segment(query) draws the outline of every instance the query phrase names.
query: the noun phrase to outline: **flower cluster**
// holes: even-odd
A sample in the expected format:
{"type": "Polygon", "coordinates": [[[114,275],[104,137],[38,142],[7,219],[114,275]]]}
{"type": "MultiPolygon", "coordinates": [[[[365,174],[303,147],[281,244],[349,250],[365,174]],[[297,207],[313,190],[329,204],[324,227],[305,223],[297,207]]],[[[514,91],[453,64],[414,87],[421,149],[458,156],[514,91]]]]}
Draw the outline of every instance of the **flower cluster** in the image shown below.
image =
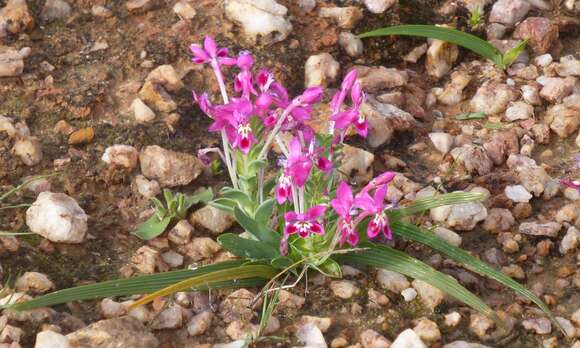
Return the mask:
{"type": "Polygon", "coordinates": [[[208,64],[214,71],[223,100],[223,104],[212,104],[207,93],[193,95],[201,110],[214,120],[208,130],[222,133],[223,152],[214,148],[201,150],[199,154],[206,164],[209,152],[218,152],[226,165],[234,187],[250,197],[255,194],[259,204],[263,202],[264,178],[264,167],[254,168],[251,164],[264,163],[274,142],[282,156],[279,161],[280,171],[273,190],[274,197],[283,212],[280,217],[283,228],[280,248],[285,255],[288,251],[289,241],[293,238],[307,238],[313,236],[323,236],[329,233],[337,237],[341,246],[345,243],[355,246],[359,241],[357,224],[368,221],[367,236],[373,238],[380,234],[390,239],[391,233],[385,211],[391,207],[385,201],[388,183],[394,178],[394,173],[388,172],[374,179],[356,195],[349,184],[343,181],[336,187],[324,185],[335,182],[333,159],[344,139],[352,131],[365,138],[368,133],[367,121],[360,109],[366,98],[354,69],[348,72],[330,102],[331,111],[328,133],[325,138],[315,132],[309,125],[315,104],[323,100],[324,90],[320,87],[310,87],[297,97],[291,99],[288,92],[266,68],[253,73],[254,59],[248,51],[240,52],[237,57],[231,56],[226,48],[220,48],[212,38],[206,37],[203,45],[191,45],[194,64],[208,64]],[[236,67],[240,70],[235,75],[232,88],[236,95],[230,97],[224,81],[223,67],[236,67]],[[252,176],[257,178],[257,189],[250,186],[252,176]],[[336,192],[335,198],[328,197],[336,192]]]}

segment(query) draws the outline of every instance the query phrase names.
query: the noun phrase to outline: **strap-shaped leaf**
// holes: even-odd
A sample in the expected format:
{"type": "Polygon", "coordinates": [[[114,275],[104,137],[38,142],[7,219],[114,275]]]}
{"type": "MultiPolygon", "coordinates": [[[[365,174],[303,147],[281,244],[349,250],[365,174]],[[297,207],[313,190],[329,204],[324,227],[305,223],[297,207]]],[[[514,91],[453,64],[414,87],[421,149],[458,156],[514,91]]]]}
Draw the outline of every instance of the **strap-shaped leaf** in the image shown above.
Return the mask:
{"type": "Polygon", "coordinates": [[[408,240],[421,243],[441,253],[455,261],[461,263],[468,269],[483,276],[485,276],[498,282],[511,289],[520,295],[533,302],[543,311],[560,327],[559,322],[555,318],[546,304],[532,292],[508,276],[474,257],[465,251],[450,244],[433,233],[423,230],[417,226],[399,221],[396,221],[389,224],[394,234],[408,240]]]}
{"type": "Polygon", "coordinates": [[[337,256],[337,259],[343,262],[361,266],[369,266],[386,269],[406,275],[412,278],[424,281],[488,316],[495,318],[495,314],[491,308],[485,304],[482,300],[465,288],[455,279],[438,271],[424,263],[412,257],[405,253],[387,246],[373,244],[368,242],[361,245],[368,250],[337,256]]]}
{"type": "Polygon", "coordinates": [[[244,192],[240,190],[229,188],[225,188],[227,189],[223,189],[220,193],[221,197],[234,201],[243,206],[248,207],[252,206],[252,199],[244,192]]]}
{"type": "Polygon", "coordinates": [[[234,212],[234,208],[237,204],[236,202],[229,199],[223,198],[218,198],[208,203],[208,205],[227,212],[232,213],[234,212]]]}
{"type": "Polygon", "coordinates": [[[260,241],[243,238],[231,233],[227,233],[221,235],[217,238],[218,242],[222,247],[236,256],[252,260],[273,259],[280,257],[280,252],[275,248],[270,245],[260,241]]]}
{"type": "MultiPolygon", "coordinates": [[[[81,300],[87,300],[108,297],[136,295],[157,291],[171,285],[192,277],[206,274],[217,271],[229,269],[234,269],[243,265],[245,261],[241,260],[233,260],[186,270],[167,272],[144,276],[107,281],[60,290],[38,297],[28,301],[12,305],[5,307],[17,310],[27,310],[81,300]]],[[[230,281],[215,282],[210,284],[212,288],[250,287],[265,284],[264,278],[255,278],[240,279],[236,282],[230,281]]],[[[202,289],[206,287],[205,283],[198,288],[202,289]]]]}
{"type": "Polygon", "coordinates": [[[278,247],[280,240],[280,236],[276,233],[270,229],[264,224],[258,223],[257,221],[250,217],[237,206],[234,209],[234,215],[238,223],[247,231],[253,235],[259,240],[268,244],[275,247],[278,247]]]}
{"type": "Polygon", "coordinates": [[[146,240],[152,239],[163,233],[169,225],[172,218],[169,216],[159,220],[155,214],[149,218],[149,219],[142,223],[138,226],[136,231],[132,233],[141,239],[146,240]]]}
{"type": "Polygon", "coordinates": [[[213,197],[213,192],[211,188],[207,188],[207,189],[193,195],[185,197],[185,204],[186,210],[190,208],[194,205],[200,203],[206,203],[210,201],[213,197]]]}
{"type": "Polygon", "coordinates": [[[454,29],[429,25],[402,25],[383,28],[367,32],[359,35],[360,38],[394,35],[413,36],[417,36],[436,39],[446,41],[466,48],[492,61],[501,68],[505,68],[503,60],[503,56],[497,48],[488,42],[474,35],[454,29]]]}
{"type": "Polygon", "coordinates": [[[484,197],[483,193],[475,193],[459,191],[420,199],[415,201],[407,207],[398,209],[389,210],[388,213],[389,217],[394,218],[399,218],[412,215],[431,209],[446,205],[483,201],[484,197]]]}
{"type": "Polygon", "coordinates": [[[179,291],[197,287],[197,286],[219,282],[228,281],[238,281],[242,279],[253,278],[258,278],[269,279],[275,276],[277,272],[272,266],[266,265],[246,265],[229,269],[220,270],[192,277],[157,291],[144,297],[132,304],[129,308],[134,308],[148,303],[159,297],[169,295],[179,291]]]}
{"type": "Polygon", "coordinates": [[[273,210],[276,203],[276,202],[275,198],[270,198],[262,203],[256,210],[255,217],[256,221],[260,223],[264,223],[264,224],[268,223],[272,215],[273,210]]]}

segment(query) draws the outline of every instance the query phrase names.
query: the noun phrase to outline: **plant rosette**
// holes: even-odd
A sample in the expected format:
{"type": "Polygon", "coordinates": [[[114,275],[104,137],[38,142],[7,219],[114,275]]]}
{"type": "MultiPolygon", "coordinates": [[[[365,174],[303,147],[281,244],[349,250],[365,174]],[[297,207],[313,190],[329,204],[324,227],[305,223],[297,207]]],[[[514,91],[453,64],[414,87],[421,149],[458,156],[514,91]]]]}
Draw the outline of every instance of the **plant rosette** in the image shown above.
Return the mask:
{"type": "MultiPolygon", "coordinates": [[[[341,277],[341,264],[388,269],[427,282],[475,309],[497,320],[494,312],[488,305],[453,278],[391,246],[390,240],[398,238],[428,246],[472,271],[495,280],[536,304],[553,319],[550,309],[533,293],[506,275],[428,231],[409,222],[412,216],[437,207],[483,200],[483,194],[454,192],[417,200],[401,206],[386,201],[387,193],[396,173],[386,171],[363,185],[350,184],[337,169],[342,157],[342,146],[346,136],[353,133],[366,138],[369,126],[360,108],[366,99],[355,70],[349,71],[330,100],[330,114],[326,133],[317,133],[308,124],[312,117],[313,107],[325,97],[322,87],[310,87],[293,99],[268,69],[254,69],[254,58],[247,50],[231,57],[227,48],[221,48],[208,36],[202,45],[191,45],[194,64],[207,64],[215,74],[221,96],[221,103],[213,102],[207,93],[192,93],[200,109],[213,120],[208,131],[219,133],[223,147],[200,150],[198,157],[209,166],[212,162],[209,153],[216,153],[225,165],[232,186],[221,189],[218,197],[207,203],[231,213],[245,232],[241,234],[226,233],[218,236],[218,243],[238,259],[190,269],[104,282],[62,290],[10,306],[22,310],[77,300],[140,294],[149,294],[134,303],[133,307],[146,304],[158,297],[189,289],[226,288],[264,286],[260,295],[267,299],[272,291],[297,284],[307,272],[319,272],[330,277],[341,277]],[[227,89],[222,68],[237,68],[231,88],[227,89]],[[269,168],[270,159],[277,165],[269,168]],[[290,279],[293,285],[285,284],[290,279]]],[[[180,216],[190,203],[209,200],[207,196],[189,200],[166,194],[167,205],[155,202],[165,218],[180,216]]],[[[272,301],[264,301],[264,313],[272,313],[272,301]]]]}

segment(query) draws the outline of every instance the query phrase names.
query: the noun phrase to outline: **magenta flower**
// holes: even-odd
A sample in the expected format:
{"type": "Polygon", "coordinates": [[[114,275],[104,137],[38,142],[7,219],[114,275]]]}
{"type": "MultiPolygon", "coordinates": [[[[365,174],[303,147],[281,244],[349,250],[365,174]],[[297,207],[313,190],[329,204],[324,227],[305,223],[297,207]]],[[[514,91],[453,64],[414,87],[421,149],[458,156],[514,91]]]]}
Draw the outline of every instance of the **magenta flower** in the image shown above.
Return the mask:
{"type": "Polygon", "coordinates": [[[253,111],[253,106],[249,100],[242,98],[232,98],[229,104],[213,106],[209,101],[206,93],[200,96],[193,93],[194,99],[199,105],[201,110],[214,120],[208,130],[211,132],[219,132],[225,130],[229,140],[234,148],[238,148],[246,155],[255,141],[252,129],[250,125],[250,117],[253,111]]]}
{"type": "Polygon", "coordinates": [[[333,163],[327,158],[322,155],[322,152],[325,150],[321,147],[316,147],[315,142],[313,138],[313,134],[308,136],[310,139],[310,144],[308,153],[308,157],[314,162],[318,169],[322,171],[328,175],[333,168],[333,163]]]}
{"type": "Polygon", "coordinates": [[[339,242],[341,247],[346,241],[352,246],[358,245],[359,236],[354,227],[352,217],[354,200],[352,191],[349,185],[344,181],[339,184],[336,193],[336,198],[331,201],[331,205],[340,218],[338,222],[338,231],[340,234],[339,242]]]}
{"type": "Polygon", "coordinates": [[[221,65],[232,65],[236,64],[236,59],[228,56],[228,48],[219,48],[213,38],[206,36],[204,41],[203,48],[199,45],[195,44],[190,45],[190,49],[193,54],[192,62],[196,64],[203,64],[208,63],[215,62],[221,65]]]}
{"type": "Polygon", "coordinates": [[[330,118],[334,123],[333,127],[342,131],[342,135],[352,125],[357,133],[362,137],[366,137],[368,134],[368,124],[364,115],[359,111],[364,101],[365,97],[360,84],[357,80],[356,82],[357,74],[356,70],[351,70],[345,77],[341,85],[341,89],[334,95],[330,104],[333,111],[333,113],[330,118]],[[343,111],[341,109],[344,102],[349,91],[350,91],[351,107],[343,111]]]}
{"type": "Polygon", "coordinates": [[[283,173],[282,173],[279,178],[275,190],[275,196],[278,203],[278,204],[282,204],[287,201],[288,198],[291,194],[291,178],[285,174],[283,173]]]}
{"type": "Polygon", "coordinates": [[[300,237],[305,238],[312,234],[316,234],[321,235],[325,232],[322,224],[318,222],[318,219],[325,213],[326,207],[322,205],[317,205],[312,207],[304,214],[300,214],[293,212],[287,212],[284,216],[286,223],[284,231],[285,235],[291,235],[297,233],[300,237]]]}
{"type": "Polygon", "coordinates": [[[384,185],[388,184],[393,180],[396,175],[396,173],[395,172],[387,171],[376,177],[371,180],[361,191],[362,192],[368,192],[382,185],[384,185]]]}
{"type": "Polygon", "coordinates": [[[245,71],[249,71],[253,65],[254,61],[253,59],[253,55],[248,51],[243,51],[239,52],[238,57],[236,61],[236,65],[242,70],[245,71]]]}
{"type": "Polygon", "coordinates": [[[299,139],[297,137],[293,137],[289,144],[289,154],[287,160],[287,174],[291,177],[293,184],[300,188],[304,186],[310,174],[312,167],[312,161],[303,153],[302,146],[299,139]]]}
{"type": "Polygon", "coordinates": [[[561,185],[571,188],[576,189],[580,194],[580,181],[575,181],[567,179],[565,179],[560,181],[561,185]]]}
{"type": "Polygon", "coordinates": [[[385,213],[386,207],[384,203],[384,199],[387,191],[387,186],[384,185],[377,188],[373,197],[366,191],[359,192],[355,199],[354,205],[362,210],[362,211],[358,218],[364,218],[368,216],[373,216],[367,227],[367,235],[370,239],[375,238],[381,231],[387,239],[392,239],[392,233],[388,224],[388,218],[385,213]]]}

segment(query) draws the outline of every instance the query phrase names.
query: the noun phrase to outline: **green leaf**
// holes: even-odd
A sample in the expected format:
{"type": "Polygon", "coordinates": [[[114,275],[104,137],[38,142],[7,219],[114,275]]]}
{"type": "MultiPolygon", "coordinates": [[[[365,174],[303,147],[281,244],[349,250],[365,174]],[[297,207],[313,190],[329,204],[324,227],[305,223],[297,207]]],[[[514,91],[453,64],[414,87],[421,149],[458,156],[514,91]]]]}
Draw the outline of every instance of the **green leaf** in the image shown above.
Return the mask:
{"type": "MultiPolygon", "coordinates": [[[[241,260],[234,260],[213,264],[192,269],[160,273],[151,275],[122,279],[108,281],[60,290],[38,297],[28,301],[4,307],[16,310],[27,310],[75,301],[110,297],[135,295],[153,292],[159,290],[183,280],[217,271],[229,269],[234,269],[243,265],[245,261],[241,260]]],[[[251,287],[265,284],[264,278],[255,278],[240,279],[237,281],[226,281],[209,283],[200,285],[197,289],[205,289],[208,285],[213,288],[251,287]]]]}
{"type": "Polygon", "coordinates": [[[474,257],[462,249],[454,246],[432,233],[425,231],[414,225],[399,221],[395,221],[390,224],[392,230],[394,234],[408,240],[423,244],[445,255],[453,260],[462,264],[468,269],[483,276],[485,276],[498,282],[511,289],[520,295],[533,302],[543,311],[559,326],[560,325],[554,318],[547,305],[532,292],[508,276],[474,257]]]}
{"type": "Polygon", "coordinates": [[[236,256],[248,259],[256,260],[267,259],[274,259],[280,256],[280,252],[275,248],[263,242],[240,237],[234,234],[228,233],[218,236],[217,241],[222,247],[236,256]]]}
{"type": "Polygon", "coordinates": [[[329,258],[325,262],[318,266],[313,266],[311,267],[315,267],[318,271],[326,276],[334,278],[341,278],[342,276],[342,270],[339,264],[334,260],[329,258]]]}
{"type": "Polygon", "coordinates": [[[164,218],[168,213],[168,211],[164,205],[160,200],[155,197],[151,197],[150,199],[153,204],[154,204],[155,208],[155,213],[159,218],[160,219],[164,218]]]}
{"type": "Polygon", "coordinates": [[[273,259],[270,263],[275,268],[284,270],[285,269],[291,267],[294,262],[291,258],[284,256],[273,259]]]}
{"type": "Polygon", "coordinates": [[[207,203],[211,206],[227,212],[232,213],[234,212],[234,208],[237,204],[236,202],[229,199],[221,198],[219,198],[207,203]]]}
{"type": "Polygon", "coordinates": [[[230,188],[226,189],[225,189],[220,192],[221,197],[232,200],[245,207],[251,207],[253,203],[252,199],[244,192],[240,190],[230,188]]]}
{"type": "Polygon", "coordinates": [[[258,278],[269,279],[275,276],[277,272],[274,268],[268,265],[245,265],[234,268],[221,270],[192,277],[157,291],[142,298],[132,304],[129,308],[134,308],[148,303],[159,297],[169,295],[173,293],[206,284],[227,281],[238,281],[242,279],[253,278],[258,278]]]}
{"type": "Polygon", "coordinates": [[[273,177],[265,182],[264,184],[264,188],[263,190],[265,195],[266,195],[272,191],[272,190],[275,186],[277,182],[277,178],[275,177],[273,177]]]}
{"type": "Polygon", "coordinates": [[[482,119],[486,118],[486,114],[483,112],[466,112],[468,113],[463,113],[455,116],[455,119],[458,120],[465,120],[478,119],[482,119]]]}
{"type": "Polygon", "coordinates": [[[495,314],[491,308],[485,304],[482,300],[465,288],[455,279],[436,270],[424,263],[412,257],[405,253],[387,246],[365,243],[360,246],[369,249],[354,253],[340,255],[336,257],[340,261],[355,265],[376,267],[385,269],[403,274],[415,279],[424,281],[488,316],[495,318],[495,314]]]}
{"type": "Polygon", "coordinates": [[[256,172],[260,169],[265,167],[267,163],[266,161],[262,160],[252,160],[249,164],[248,166],[249,168],[252,172],[256,172]]]}
{"type": "Polygon", "coordinates": [[[505,126],[503,123],[499,122],[486,122],[483,127],[487,129],[493,130],[497,130],[505,128],[505,126]]]}
{"type": "Polygon", "coordinates": [[[276,203],[276,202],[275,198],[270,198],[262,203],[257,209],[255,215],[255,219],[260,223],[262,223],[267,224],[269,221],[272,215],[273,209],[276,203]]]}
{"type": "Polygon", "coordinates": [[[436,208],[441,206],[473,202],[478,202],[484,200],[484,195],[480,193],[465,192],[460,191],[444,194],[418,199],[408,206],[404,208],[394,209],[387,211],[389,217],[394,218],[394,219],[412,215],[431,209],[436,208]]]}
{"type": "Polygon", "coordinates": [[[261,224],[256,221],[250,217],[237,206],[234,209],[234,215],[238,223],[247,231],[253,235],[259,240],[268,244],[275,247],[278,247],[280,240],[279,234],[275,232],[268,228],[265,224],[261,224]]]}
{"type": "Polygon", "coordinates": [[[18,236],[27,235],[33,235],[36,233],[30,232],[14,232],[4,231],[0,231],[0,237],[18,236]]]}
{"type": "Polygon", "coordinates": [[[158,218],[155,214],[149,218],[149,219],[142,223],[138,226],[136,231],[132,233],[141,239],[146,240],[152,239],[163,233],[170,223],[172,218],[170,217],[166,217],[160,220],[158,218]]]}
{"type": "Polygon", "coordinates": [[[521,41],[514,47],[508,50],[502,57],[503,64],[507,67],[508,66],[512,64],[519,56],[523,51],[527,45],[528,39],[524,39],[526,40],[521,41]]]}
{"type": "Polygon", "coordinates": [[[367,32],[359,35],[360,38],[374,37],[392,35],[416,36],[432,38],[449,42],[466,48],[490,60],[503,69],[505,69],[502,53],[497,48],[488,42],[474,35],[454,29],[429,25],[402,25],[398,26],[393,26],[367,32]]]}

